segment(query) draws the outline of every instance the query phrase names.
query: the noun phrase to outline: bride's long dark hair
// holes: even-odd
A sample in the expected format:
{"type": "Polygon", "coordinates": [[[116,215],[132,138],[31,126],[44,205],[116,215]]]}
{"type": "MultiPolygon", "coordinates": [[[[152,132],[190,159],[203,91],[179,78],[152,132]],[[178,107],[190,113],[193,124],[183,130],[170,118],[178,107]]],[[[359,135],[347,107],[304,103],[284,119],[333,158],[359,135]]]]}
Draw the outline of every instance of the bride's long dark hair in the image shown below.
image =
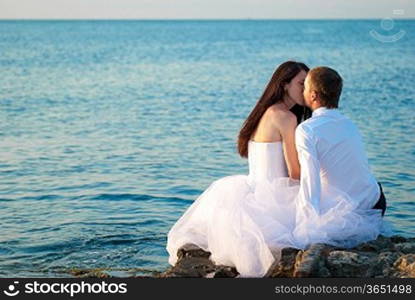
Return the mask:
{"type": "MultiPolygon", "coordinates": [[[[283,100],[284,92],[284,85],[290,82],[297,74],[303,70],[308,73],[309,69],[304,63],[293,61],[287,61],[280,65],[273,74],[262,95],[249,115],[243,124],[239,134],[237,143],[238,151],[241,157],[248,157],[248,143],[253,133],[257,127],[261,118],[267,109],[272,105],[280,102],[283,100]]],[[[310,117],[312,113],[310,109],[296,104],[291,110],[297,117],[298,123],[310,117]]]]}

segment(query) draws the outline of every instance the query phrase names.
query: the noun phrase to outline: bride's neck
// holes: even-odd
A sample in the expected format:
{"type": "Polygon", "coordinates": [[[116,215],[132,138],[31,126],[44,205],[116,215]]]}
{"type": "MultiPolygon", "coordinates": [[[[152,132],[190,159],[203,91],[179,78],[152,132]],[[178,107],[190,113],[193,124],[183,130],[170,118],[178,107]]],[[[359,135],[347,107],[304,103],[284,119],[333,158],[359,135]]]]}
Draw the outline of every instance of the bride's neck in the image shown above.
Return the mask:
{"type": "Polygon", "coordinates": [[[285,95],[283,98],[283,102],[282,100],[283,103],[287,108],[289,110],[296,104],[291,98],[285,95]]]}

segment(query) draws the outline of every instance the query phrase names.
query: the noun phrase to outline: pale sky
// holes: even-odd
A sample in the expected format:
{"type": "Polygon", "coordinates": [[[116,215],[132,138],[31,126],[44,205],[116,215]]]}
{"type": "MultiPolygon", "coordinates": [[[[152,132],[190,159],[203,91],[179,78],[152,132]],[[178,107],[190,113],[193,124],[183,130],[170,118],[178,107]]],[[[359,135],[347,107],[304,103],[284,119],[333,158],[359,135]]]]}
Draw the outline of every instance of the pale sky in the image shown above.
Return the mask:
{"type": "Polygon", "coordinates": [[[415,0],[0,0],[0,19],[245,19],[249,18],[256,19],[301,19],[374,18],[415,18],[415,0]]]}

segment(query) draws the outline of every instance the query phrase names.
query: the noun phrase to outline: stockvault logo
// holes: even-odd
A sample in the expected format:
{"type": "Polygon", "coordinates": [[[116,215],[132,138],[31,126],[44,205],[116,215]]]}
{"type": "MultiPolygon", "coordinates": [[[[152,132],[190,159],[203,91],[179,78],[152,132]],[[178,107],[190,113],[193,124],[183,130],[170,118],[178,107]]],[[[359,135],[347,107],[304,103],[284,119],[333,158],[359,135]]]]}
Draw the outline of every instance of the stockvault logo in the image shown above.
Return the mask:
{"type": "Polygon", "coordinates": [[[8,295],[6,296],[11,296],[11,297],[15,296],[19,294],[19,290],[16,289],[16,285],[20,282],[17,281],[14,281],[14,283],[9,285],[8,288],[9,289],[4,290],[4,294],[8,295]]]}

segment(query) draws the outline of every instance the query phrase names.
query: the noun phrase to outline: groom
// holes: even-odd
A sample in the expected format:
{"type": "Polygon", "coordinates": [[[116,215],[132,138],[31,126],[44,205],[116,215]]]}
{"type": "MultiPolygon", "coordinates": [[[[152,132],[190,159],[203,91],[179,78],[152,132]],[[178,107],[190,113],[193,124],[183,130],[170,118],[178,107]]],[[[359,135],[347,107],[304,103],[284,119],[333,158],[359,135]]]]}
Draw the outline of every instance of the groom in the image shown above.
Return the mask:
{"type": "Polygon", "coordinates": [[[295,138],[301,170],[301,190],[303,199],[309,199],[316,212],[320,213],[320,197],[325,183],[333,186],[348,194],[357,203],[359,208],[365,209],[372,208],[381,210],[383,216],[386,209],[386,200],[380,185],[370,171],[361,136],[357,128],[350,119],[341,114],[338,109],[339,100],[342,89],[342,79],[336,71],[327,67],[318,67],[309,71],[304,83],[304,97],[305,105],[313,111],[312,117],[298,125],[295,138]]]}

